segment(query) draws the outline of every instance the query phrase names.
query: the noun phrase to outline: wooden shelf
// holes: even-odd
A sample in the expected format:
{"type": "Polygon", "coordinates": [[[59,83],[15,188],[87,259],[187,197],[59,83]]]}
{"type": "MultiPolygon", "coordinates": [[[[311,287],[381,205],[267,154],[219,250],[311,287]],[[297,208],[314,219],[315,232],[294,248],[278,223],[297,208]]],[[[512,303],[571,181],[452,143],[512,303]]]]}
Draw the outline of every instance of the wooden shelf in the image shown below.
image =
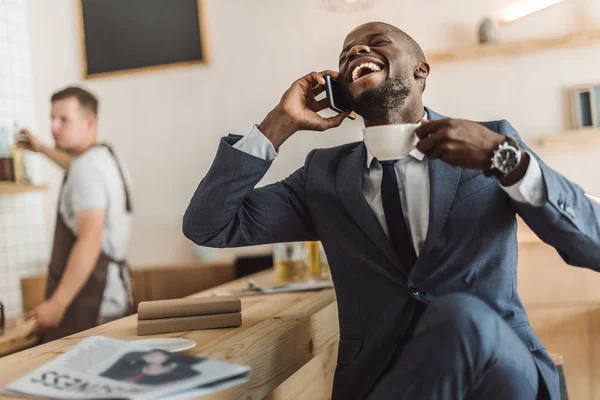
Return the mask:
{"type": "Polygon", "coordinates": [[[583,31],[560,37],[533,39],[528,39],[520,41],[508,42],[497,42],[456,48],[452,50],[428,54],[428,62],[435,64],[493,57],[511,56],[523,54],[529,54],[554,49],[583,46],[596,45],[600,45],[600,28],[591,30],[583,31]]]}
{"type": "Polygon", "coordinates": [[[44,185],[36,185],[24,183],[19,183],[19,184],[12,182],[0,182],[0,195],[7,194],[16,194],[29,192],[40,191],[44,191],[48,190],[48,186],[44,185]]]}
{"type": "Polygon", "coordinates": [[[567,131],[563,133],[539,138],[537,142],[537,147],[549,147],[558,146],[562,147],[569,146],[573,146],[582,147],[594,144],[600,144],[600,128],[585,128],[583,129],[567,131]]]}

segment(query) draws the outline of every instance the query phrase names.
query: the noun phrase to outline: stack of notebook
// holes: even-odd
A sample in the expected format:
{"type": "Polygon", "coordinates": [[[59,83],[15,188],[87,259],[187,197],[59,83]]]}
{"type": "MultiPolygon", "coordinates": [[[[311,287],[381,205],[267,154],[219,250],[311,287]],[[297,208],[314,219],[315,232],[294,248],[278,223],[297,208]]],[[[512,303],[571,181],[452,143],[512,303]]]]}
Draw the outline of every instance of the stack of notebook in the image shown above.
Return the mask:
{"type": "Polygon", "coordinates": [[[237,296],[214,296],[207,297],[141,302],[138,308],[138,335],[144,335],[173,332],[241,326],[241,302],[237,296]]]}

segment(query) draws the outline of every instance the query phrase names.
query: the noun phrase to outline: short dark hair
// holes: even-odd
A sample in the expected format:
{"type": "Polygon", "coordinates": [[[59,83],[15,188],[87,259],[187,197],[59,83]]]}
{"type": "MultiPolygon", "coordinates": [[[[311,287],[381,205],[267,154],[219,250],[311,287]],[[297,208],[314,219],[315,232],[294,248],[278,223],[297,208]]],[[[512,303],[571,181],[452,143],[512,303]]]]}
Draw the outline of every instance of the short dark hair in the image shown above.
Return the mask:
{"type": "Polygon", "coordinates": [[[79,87],[71,86],[54,93],[51,98],[51,102],[54,103],[55,101],[64,100],[70,98],[76,98],[80,105],[82,107],[97,116],[98,110],[98,99],[91,93],[79,87]]]}
{"type": "Polygon", "coordinates": [[[422,62],[426,62],[426,58],[424,53],[421,47],[412,37],[402,30],[393,25],[385,23],[381,23],[390,27],[394,31],[399,34],[408,45],[409,51],[414,58],[418,61],[422,62]]]}
{"type": "Polygon", "coordinates": [[[408,44],[411,55],[418,61],[422,62],[426,62],[426,58],[424,53],[421,47],[411,36],[407,34],[403,31],[399,29],[398,30],[399,32],[408,44]]]}

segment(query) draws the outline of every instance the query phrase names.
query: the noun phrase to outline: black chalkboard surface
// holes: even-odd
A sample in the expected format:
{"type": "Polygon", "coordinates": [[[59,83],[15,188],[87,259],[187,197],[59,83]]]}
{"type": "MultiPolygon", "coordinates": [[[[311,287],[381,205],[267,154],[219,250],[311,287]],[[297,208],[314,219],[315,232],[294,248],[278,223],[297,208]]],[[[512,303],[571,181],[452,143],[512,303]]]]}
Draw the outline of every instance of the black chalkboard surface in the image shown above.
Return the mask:
{"type": "Polygon", "coordinates": [[[203,28],[203,13],[202,0],[78,0],[80,7],[80,16],[82,37],[84,77],[89,78],[119,72],[127,72],[158,67],[208,62],[208,58],[203,28]]]}

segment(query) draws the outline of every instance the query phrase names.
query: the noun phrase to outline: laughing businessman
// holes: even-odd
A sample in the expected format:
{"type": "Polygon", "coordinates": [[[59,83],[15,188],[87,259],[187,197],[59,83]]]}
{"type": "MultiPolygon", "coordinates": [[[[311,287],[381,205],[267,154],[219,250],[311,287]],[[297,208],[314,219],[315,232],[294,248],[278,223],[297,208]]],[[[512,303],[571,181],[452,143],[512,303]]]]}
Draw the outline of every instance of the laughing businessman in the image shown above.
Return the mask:
{"type": "Polygon", "coordinates": [[[244,137],[230,136],[222,139],[213,165],[198,187],[184,216],[183,233],[200,246],[231,247],[280,242],[321,240],[327,254],[336,291],[339,314],[340,342],[333,389],[333,399],[559,399],[559,390],[556,369],[530,325],[516,288],[517,252],[517,229],[515,215],[519,214],[538,236],[554,247],[569,265],[600,269],[600,206],[588,199],[580,188],[546,165],[523,144],[514,128],[505,120],[478,123],[444,117],[423,106],[422,96],[430,70],[420,46],[402,30],[384,23],[367,23],[352,30],[346,37],[339,58],[339,71],[313,72],[295,81],[272,111],[244,137]],[[340,125],[347,113],[324,119],[316,113],[327,107],[327,101],[314,98],[323,91],[325,73],[337,78],[354,110],[363,117],[366,126],[423,122],[415,132],[421,140],[408,157],[397,162],[379,161],[369,153],[363,142],[309,152],[303,167],[281,182],[255,189],[286,140],[298,130],[326,130],[340,125]]]}

